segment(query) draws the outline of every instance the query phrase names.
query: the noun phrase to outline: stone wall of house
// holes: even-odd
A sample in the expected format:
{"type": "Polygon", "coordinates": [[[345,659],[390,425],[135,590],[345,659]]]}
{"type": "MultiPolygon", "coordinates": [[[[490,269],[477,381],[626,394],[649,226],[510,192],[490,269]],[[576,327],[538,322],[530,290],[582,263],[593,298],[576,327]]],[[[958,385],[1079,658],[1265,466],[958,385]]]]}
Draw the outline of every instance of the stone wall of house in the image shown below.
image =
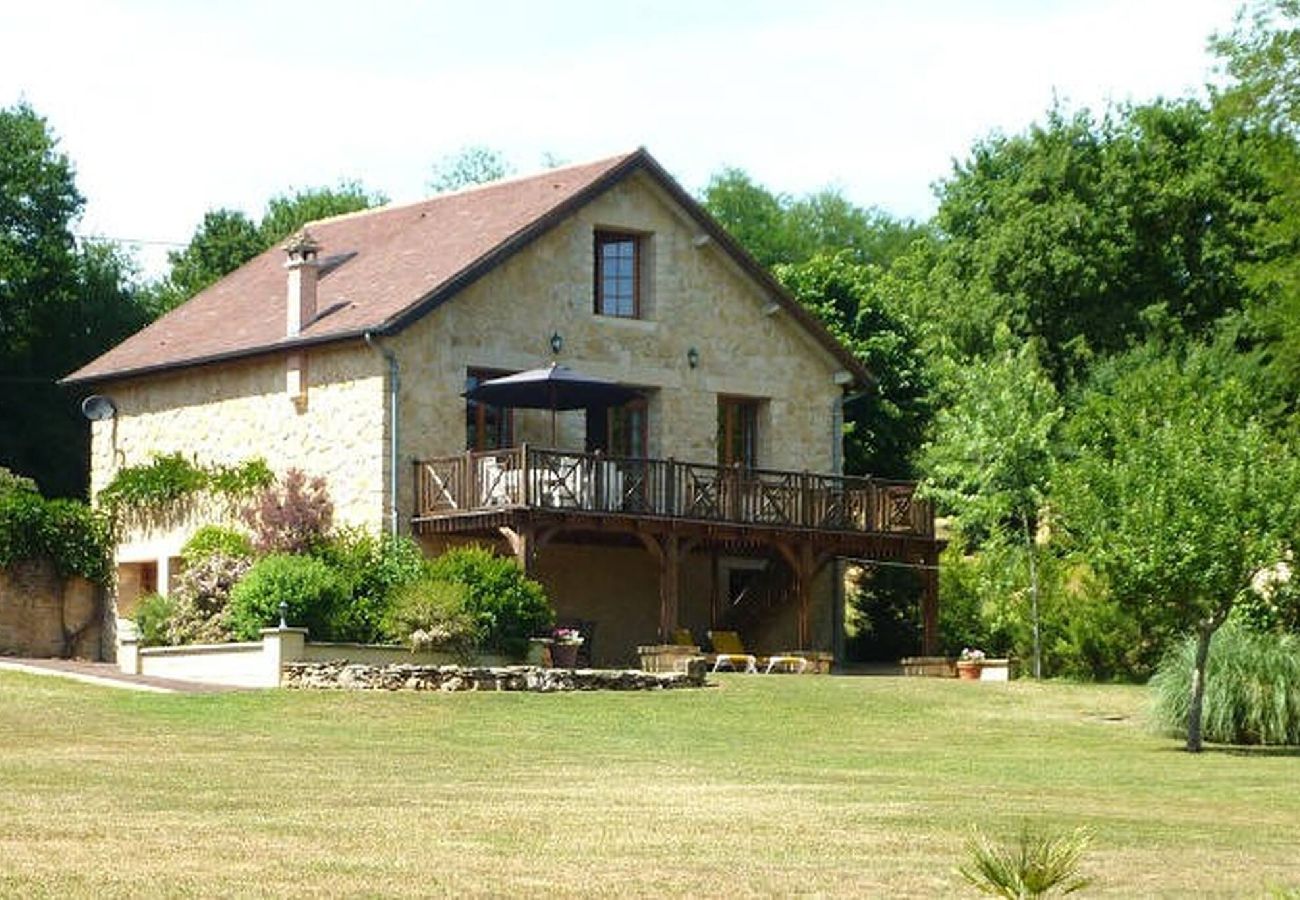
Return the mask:
{"type": "Polygon", "coordinates": [[[36,657],[64,657],[101,658],[101,642],[103,618],[102,592],[96,585],[82,578],[60,576],[48,560],[25,560],[0,568],[0,654],[36,657]],[[76,636],[69,645],[65,640],[65,629],[76,636]]]}
{"type": "MultiPolygon", "coordinates": [[[[285,358],[264,358],[211,366],[103,385],[97,389],[111,397],[119,411],[115,418],[93,423],[91,473],[92,493],[102,489],[121,467],[146,463],[153,455],[180,452],[203,464],[232,464],[260,455],[277,474],[293,467],[326,478],[338,522],[379,529],[386,509],[384,493],[387,442],[384,363],[377,352],[359,343],[307,352],[307,388],[305,400],[296,404],[286,391],[285,358]]],[[[174,556],[193,529],[221,512],[201,509],[197,514],[160,528],[129,530],[118,554],[119,561],[154,561],[174,556]]],[[[164,571],[159,588],[168,582],[164,571]]]]}
{"type": "MultiPolygon", "coordinates": [[[[764,467],[828,472],[833,464],[833,408],[841,389],[833,380],[840,364],[786,313],[774,310],[771,300],[714,242],[701,240],[699,229],[647,178],[639,174],[614,187],[390,342],[402,365],[401,446],[403,460],[462,452],[466,443],[464,387],[467,368],[523,370],[551,362],[550,336],[560,334],[564,347],[555,359],[589,374],[640,386],[649,390],[649,455],[706,463],[717,461],[717,397],[725,395],[761,399],[759,462],[764,467]],[[643,298],[644,318],[633,320],[593,314],[594,233],[598,228],[648,234],[648,280],[643,298]],[[693,346],[699,353],[698,368],[688,366],[687,352],[693,346]]],[[[523,412],[516,416],[516,440],[551,445],[551,420],[548,412],[523,412]]],[[[560,414],[557,443],[570,450],[583,448],[583,413],[560,414]]],[[[401,473],[401,509],[411,509],[413,480],[409,465],[401,473]]]]}

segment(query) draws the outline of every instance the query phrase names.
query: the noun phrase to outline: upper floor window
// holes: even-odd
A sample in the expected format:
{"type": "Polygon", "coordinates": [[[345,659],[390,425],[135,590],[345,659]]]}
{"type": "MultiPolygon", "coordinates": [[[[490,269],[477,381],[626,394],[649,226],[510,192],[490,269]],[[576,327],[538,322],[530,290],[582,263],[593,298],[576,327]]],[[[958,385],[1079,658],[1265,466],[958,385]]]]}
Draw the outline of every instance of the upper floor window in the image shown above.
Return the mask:
{"type": "Polygon", "coordinates": [[[633,234],[618,232],[597,231],[595,235],[595,313],[603,315],[638,319],[641,315],[643,237],[633,234]]]}
{"type": "Polygon", "coordinates": [[[717,445],[719,465],[726,466],[739,465],[745,468],[755,468],[758,462],[758,428],[760,401],[745,398],[719,397],[718,404],[717,445]]]}

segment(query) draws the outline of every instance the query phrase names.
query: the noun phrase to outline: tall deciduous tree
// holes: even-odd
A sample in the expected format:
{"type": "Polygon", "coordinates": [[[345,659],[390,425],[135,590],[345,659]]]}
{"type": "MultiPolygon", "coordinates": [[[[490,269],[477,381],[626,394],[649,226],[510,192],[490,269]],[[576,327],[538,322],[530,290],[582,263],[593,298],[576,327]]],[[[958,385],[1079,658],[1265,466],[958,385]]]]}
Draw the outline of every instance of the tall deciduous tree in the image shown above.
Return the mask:
{"type": "Polygon", "coordinates": [[[1228,122],[1243,122],[1266,133],[1269,139],[1262,157],[1265,172],[1274,191],[1257,230],[1255,254],[1241,263],[1247,281],[1256,291],[1246,317],[1247,330],[1260,339],[1267,367],[1279,390],[1293,399],[1300,395],[1300,150],[1296,149],[1300,138],[1300,0],[1277,0],[1256,3],[1239,14],[1236,28],[1228,34],[1216,36],[1212,43],[1230,80],[1216,96],[1216,109],[1228,122]]]}
{"type": "Polygon", "coordinates": [[[931,415],[930,397],[931,379],[909,321],[889,311],[873,287],[879,270],[852,261],[852,251],[845,250],[833,255],[818,255],[803,263],[777,265],[773,272],[790,293],[815,315],[872,373],[875,383],[845,404],[845,469],[848,473],[899,478],[912,477],[913,457],[921,443],[931,415]]]}
{"type": "Polygon", "coordinates": [[[1060,389],[1081,382],[1095,357],[1120,352],[1146,335],[1144,311],[1161,304],[1193,334],[1207,334],[1224,313],[1241,308],[1248,293],[1238,265],[1253,253],[1255,224],[1272,191],[1259,166],[1260,138],[1256,132],[1220,120],[1198,102],[1186,101],[1117,108],[1102,117],[1053,109],[1044,123],[1016,136],[995,135],[977,143],[969,156],[940,187],[936,242],[912,247],[918,258],[897,267],[912,276],[893,285],[917,321],[927,323],[927,347],[951,358],[992,355],[991,336],[1001,324],[1023,339],[1040,340],[1042,360],[1060,389]]]}
{"type": "Polygon", "coordinates": [[[444,157],[434,164],[428,187],[436,193],[445,193],[502,179],[514,173],[514,168],[501,152],[483,145],[470,145],[455,153],[444,157]]]}
{"type": "Polygon", "coordinates": [[[334,188],[309,188],[271,198],[259,223],[255,223],[241,211],[226,209],[209,210],[185,249],[168,254],[171,267],[167,277],[153,288],[152,302],[158,312],[164,312],[178,305],[311,221],[366,209],[387,202],[382,194],[369,191],[356,181],[344,181],[334,188]]]}
{"type": "Polygon", "coordinates": [[[1092,566],[1105,578],[1115,597],[1141,617],[1161,620],[1167,628],[1193,632],[1197,639],[1187,733],[1187,750],[1201,750],[1201,718],[1210,641],[1256,573],[1287,558],[1295,543],[1300,518],[1293,500],[1300,489],[1300,467],[1293,449],[1281,444],[1255,411],[1256,397],[1242,384],[1195,352],[1186,363],[1170,356],[1154,357],[1090,394],[1073,428],[1077,457],[1063,467],[1056,502],[1069,531],[1092,566]]]}
{"type": "Polygon", "coordinates": [[[1038,572],[1036,563],[1038,524],[1050,491],[1056,456],[1054,433],[1064,414],[1055,389],[1038,362],[1032,344],[1017,345],[1004,329],[998,339],[1001,347],[992,358],[961,365],[949,378],[955,389],[950,403],[936,414],[933,440],[924,448],[921,461],[927,491],[956,516],[965,539],[1017,544],[1024,548],[1029,570],[1035,677],[1041,676],[1038,572]]]}
{"type": "Polygon", "coordinates": [[[83,199],[77,189],[72,166],[45,120],[25,103],[0,111],[0,464],[34,478],[48,496],[77,496],[85,493],[87,430],[76,405],[79,398],[55,385],[60,378],[143,324],[148,319],[133,286],[131,262],[109,245],[76,243],[71,228],[81,212],[83,199]]]}
{"type": "Polygon", "coordinates": [[[818,255],[833,255],[846,252],[852,262],[886,267],[926,230],[909,221],[897,219],[878,209],[858,207],[831,187],[799,198],[772,192],[757,183],[745,171],[729,166],[713,176],[699,198],[705,207],[754,258],[764,266],[804,263],[818,255]]]}

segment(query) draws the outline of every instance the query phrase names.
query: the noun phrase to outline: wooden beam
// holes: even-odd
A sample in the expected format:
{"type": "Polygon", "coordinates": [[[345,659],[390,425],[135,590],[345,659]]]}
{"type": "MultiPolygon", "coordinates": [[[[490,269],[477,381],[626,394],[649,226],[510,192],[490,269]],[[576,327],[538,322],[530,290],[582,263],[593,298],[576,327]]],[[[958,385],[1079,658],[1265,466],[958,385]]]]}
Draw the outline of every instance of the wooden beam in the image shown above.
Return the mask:
{"type": "Polygon", "coordinates": [[[529,578],[533,577],[534,573],[536,554],[536,541],[534,529],[531,523],[523,522],[517,529],[504,526],[498,528],[499,533],[506,539],[520,567],[529,578]]]}

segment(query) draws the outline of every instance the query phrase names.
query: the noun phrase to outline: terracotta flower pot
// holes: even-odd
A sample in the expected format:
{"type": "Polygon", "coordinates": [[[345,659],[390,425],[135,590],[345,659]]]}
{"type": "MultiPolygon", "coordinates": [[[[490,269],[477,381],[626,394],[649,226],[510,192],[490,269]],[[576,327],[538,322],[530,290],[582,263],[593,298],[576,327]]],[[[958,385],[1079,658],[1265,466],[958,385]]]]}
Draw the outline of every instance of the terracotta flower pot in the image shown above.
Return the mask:
{"type": "Polygon", "coordinates": [[[558,668],[576,668],[578,650],[580,645],[556,642],[550,645],[552,666],[558,668]]]}
{"type": "Polygon", "coordinates": [[[958,661],[957,666],[958,677],[962,680],[980,680],[981,676],[982,663],[975,661],[958,661]]]}

